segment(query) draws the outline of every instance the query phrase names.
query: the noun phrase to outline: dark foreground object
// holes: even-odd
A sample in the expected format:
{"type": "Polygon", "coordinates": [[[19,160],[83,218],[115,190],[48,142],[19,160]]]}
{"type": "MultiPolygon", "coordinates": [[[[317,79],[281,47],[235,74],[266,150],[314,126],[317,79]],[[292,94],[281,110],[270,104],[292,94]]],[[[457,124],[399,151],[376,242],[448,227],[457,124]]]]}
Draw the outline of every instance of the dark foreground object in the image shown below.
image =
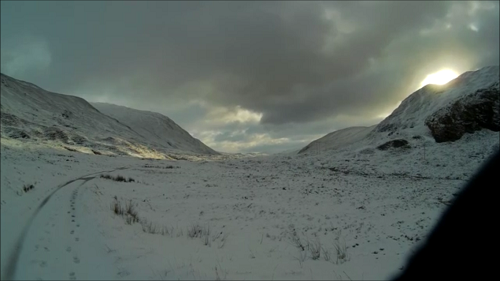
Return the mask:
{"type": "Polygon", "coordinates": [[[498,268],[499,232],[496,228],[499,220],[499,213],[498,208],[500,200],[497,196],[499,167],[500,161],[500,150],[496,153],[467,184],[453,204],[444,214],[425,243],[409,261],[403,273],[395,279],[395,281],[412,280],[489,280],[498,274],[498,268]]]}

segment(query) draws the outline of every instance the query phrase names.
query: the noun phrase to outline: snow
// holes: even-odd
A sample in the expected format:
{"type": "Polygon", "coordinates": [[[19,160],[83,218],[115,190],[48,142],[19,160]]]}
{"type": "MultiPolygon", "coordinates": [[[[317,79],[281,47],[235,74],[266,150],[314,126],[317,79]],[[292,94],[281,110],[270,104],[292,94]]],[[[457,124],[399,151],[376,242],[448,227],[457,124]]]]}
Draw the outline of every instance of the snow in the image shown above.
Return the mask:
{"type": "MultiPolygon", "coordinates": [[[[61,143],[8,137],[6,112],[37,124],[22,122],[15,125],[31,133],[42,125],[54,125],[53,118],[67,107],[77,116],[80,111],[103,120],[103,128],[131,138],[142,134],[159,139],[170,137],[163,126],[175,126],[167,118],[157,114],[106,105],[106,116],[80,99],[60,99],[24,82],[15,82],[17,93],[2,84],[1,193],[1,278],[6,279],[107,279],[128,280],[201,279],[205,280],[244,279],[296,279],[359,280],[390,279],[403,269],[406,261],[425,239],[443,212],[472,175],[499,147],[499,133],[486,130],[464,135],[460,140],[450,143],[437,143],[417,126],[402,128],[410,122],[420,122],[431,111],[426,88],[412,98],[423,101],[412,110],[401,110],[390,117],[396,131],[408,136],[410,148],[379,150],[376,145],[395,137],[369,127],[351,128],[327,135],[311,149],[299,154],[290,152],[273,155],[220,154],[216,155],[177,151],[174,158],[150,159],[118,154],[98,155],[66,150],[61,143]],[[127,223],[127,216],[118,215],[112,210],[116,201],[124,206],[131,201],[140,222],[127,223]],[[134,182],[121,182],[105,179],[101,175],[122,176],[134,182]],[[22,191],[23,186],[31,184],[35,187],[27,192],[22,191]],[[191,233],[202,237],[190,237],[189,232],[198,228],[202,231],[191,233]],[[19,88],[30,93],[23,98],[19,94],[19,88]],[[38,119],[29,116],[36,107],[38,119]],[[41,102],[49,97],[59,103],[41,102]],[[318,259],[314,250],[318,245],[321,249],[318,259]],[[157,122],[162,128],[157,128],[149,122],[157,122]]],[[[67,122],[84,131],[93,139],[92,120],[83,116],[67,122]]],[[[465,85],[473,90],[481,81],[488,84],[490,80],[468,74],[462,77],[465,85]]],[[[451,89],[440,93],[443,106],[464,94],[459,90],[451,89]]],[[[485,71],[485,76],[499,71],[485,71]]]]}
{"type": "Polygon", "coordinates": [[[29,226],[17,263],[15,279],[278,279],[388,279],[399,272],[408,257],[419,245],[446,207],[443,203],[453,199],[471,173],[476,170],[498,144],[488,132],[481,132],[472,140],[462,139],[451,147],[429,148],[426,161],[421,156],[378,151],[372,154],[351,152],[329,155],[274,155],[232,159],[208,156],[186,160],[151,160],[122,156],[113,157],[85,154],[13,140],[2,139],[1,163],[2,225],[2,275],[5,274],[11,252],[25,225],[29,226]],[[123,205],[132,200],[142,222],[151,222],[159,228],[168,228],[171,232],[167,235],[144,233],[140,223],[128,225],[123,217],[115,215],[111,209],[115,196],[123,205]],[[305,246],[318,242],[333,257],[327,261],[324,252],[314,261],[310,251],[301,252],[291,239],[294,231],[305,246]],[[195,225],[210,229],[210,245],[205,245],[204,239],[187,237],[188,230],[195,225]],[[118,182],[98,177],[102,174],[119,175],[133,178],[135,182],[118,182]],[[347,257],[337,262],[335,245],[346,246],[347,257]],[[26,193],[20,191],[23,185],[33,183],[36,188],[26,193]],[[55,190],[49,201],[36,213],[37,206],[55,190]],[[80,179],[58,189],[62,185],[74,179],[80,179]]]}

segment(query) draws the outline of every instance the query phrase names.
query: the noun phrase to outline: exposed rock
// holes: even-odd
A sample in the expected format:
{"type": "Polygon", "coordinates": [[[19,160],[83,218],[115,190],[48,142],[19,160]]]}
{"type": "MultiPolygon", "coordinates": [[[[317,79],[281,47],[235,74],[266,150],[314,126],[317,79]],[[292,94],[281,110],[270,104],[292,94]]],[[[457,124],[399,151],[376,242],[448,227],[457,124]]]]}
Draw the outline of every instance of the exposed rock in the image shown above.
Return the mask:
{"type": "Polygon", "coordinates": [[[377,147],[380,150],[387,150],[391,148],[410,148],[408,141],[407,141],[403,139],[396,139],[387,142],[377,147]]]}
{"type": "Polygon", "coordinates": [[[64,110],[62,114],[62,117],[66,119],[70,118],[73,114],[72,112],[68,110],[64,110]]]}
{"type": "Polygon", "coordinates": [[[5,130],[6,134],[11,138],[18,139],[29,139],[31,138],[29,134],[23,130],[18,128],[12,127],[9,127],[5,128],[5,130]]]}
{"type": "Polygon", "coordinates": [[[436,142],[442,142],[455,141],[459,139],[466,133],[471,133],[483,129],[488,129],[494,131],[500,131],[499,102],[499,84],[496,83],[487,88],[478,90],[474,94],[466,96],[458,100],[449,106],[440,109],[426,119],[425,124],[430,130],[436,142]]]}
{"type": "Polygon", "coordinates": [[[75,134],[71,136],[71,140],[75,142],[77,144],[82,145],[88,142],[87,138],[84,137],[78,134],[75,134]]]}
{"type": "Polygon", "coordinates": [[[1,119],[1,125],[4,126],[18,126],[23,122],[16,116],[2,111],[0,121],[1,119]]]}
{"type": "Polygon", "coordinates": [[[63,143],[67,143],[69,139],[65,132],[60,129],[56,127],[50,127],[46,129],[44,133],[45,137],[50,140],[59,140],[63,142],[63,143]]]}
{"type": "MultiPolygon", "coordinates": [[[[10,87],[7,81],[2,77],[1,82],[5,87],[10,88],[10,87]]],[[[3,74],[1,75],[3,76],[3,74]]]]}

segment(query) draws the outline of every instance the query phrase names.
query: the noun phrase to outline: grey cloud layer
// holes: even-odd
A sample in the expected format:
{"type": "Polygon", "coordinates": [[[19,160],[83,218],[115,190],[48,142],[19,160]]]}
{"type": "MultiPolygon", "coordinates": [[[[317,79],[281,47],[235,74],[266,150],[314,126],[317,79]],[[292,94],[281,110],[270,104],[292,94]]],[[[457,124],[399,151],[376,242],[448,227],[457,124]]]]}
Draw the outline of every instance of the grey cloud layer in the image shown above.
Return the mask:
{"type": "Polygon", "coordinates": [[[262,114],[261,124],[312,123],[342,115],[371,118],[390,109],[400,100],[412,92],[425,75],[446,66],[461,72],[469,69],[499,63],[499,9],[498,2],[379,2],[238,2],[89,2],[19,2],[2,2],[2,71],[7,68],[3,57],[21,36],[35,36],[47,42],[51,56],[50,67],[41,73],[40,68],[27,66],[20,78],[28,80],[55,91],[78,94],[91,99],[106,97],[108,101],[159,109],[171,117],[186,115],[190,109],[199,113],[194,105],[186,107],[187,101],[202,100],[209,106],[241,107],[262,114]],[[471,23],[477,28],[477,32],[470,29],[471,23]],[[182,114],[175,109],[184,107],[182,114]]]}

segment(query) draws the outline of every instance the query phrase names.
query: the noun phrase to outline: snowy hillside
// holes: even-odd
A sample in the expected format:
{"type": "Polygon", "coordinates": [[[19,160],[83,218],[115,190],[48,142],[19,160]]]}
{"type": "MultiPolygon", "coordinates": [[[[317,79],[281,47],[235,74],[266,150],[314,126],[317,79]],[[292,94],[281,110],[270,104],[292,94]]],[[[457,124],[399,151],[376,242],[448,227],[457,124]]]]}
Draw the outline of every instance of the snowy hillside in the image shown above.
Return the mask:
{"type": "MultiPolygon", "coordinates": [[[[215,154],[215,152],[193,138],[178,126],[172,126],[170,132],[173,136],[163,142],[159,139],[165,135],[153,137],[139,133],[132,127],[102,113],[82,98],[49,92],[29,83],[1,74],[1,132],[2,138],[15,139],[26,142],[40,142],[50,146],[63,147],[67,149],[97,154],[126,155],[155,158],[169,158],[168,154],[175,153],[215,154]],[[177,147],[168,144],[168,140],[175,139],[177,147]]],[[[165,119],[171,124],[175,124],[170,120],[165,119]]]]}
{"type": "Polygon", "coordinates": [[[466,97],[470,97],[477,96],[478,91],[494,87],[498,90],[499,76],[499,66],[492,66],[480,69],[476,71],[471,71],[464,73],[455,79],[444,85],[427,85],[417,91],[404,100],[396,110],[379,124],[373,131],[371,136],[376,138],[384,134],[393,138],[398,137],[411,137],[417,135],[431,137],[431,132],[426,124],[426,120],[433,114],[440,110],[447,109],[457,101],[466,97]]]}
{"type": "Polygon", "coordinates": [[[365,138],[374,128],[375,126],[364,127],[363,125],[358,127],[351,127],[339,130],[332,132],[323,137],[312,142],[305,147],[301,149],[298,153],[303,153],[307,151],[320,151],[327,150],[336,149],[350,145],[365,138]]]}
{"type": "Polygon", "coordinates": [[[410,179],[421,179],[428,178],[466,180],[478,169],[482,162],[499,149],[498,87],[499,73],[498,66],[484,68],[473,72],[467,72],[445,85],[427,85],[406,98],[392,114],[373,128],[349,128],[332,133],[306,146],[299,155],[319,167],[340,173],[365,175],[371,177],[384,178],[390,175],[410,179]],[[357,138],[346,138],[345,136],[359,130],[366,136],[357,138]]]}
{"type": "Polygon", "coordinates": [[[183,151],[191,151],[206,154],[219,154],[198,140],[194,138],[186,131],[169,118],[161,114],[153,112],[138,110],[122,106],[105,103],[90,103],[101,112],[120,121],[122,123],[127,125],[142,136],[147,139],[150,144],[156,147],[171,147],[183,151]]]}
{"type": "MultiPolygon", "coordinates": [[[[393,113],[376,126],[368,127],[354,127],[336,131],[314,141],[302,149],[299,153],[346,149],[349,145],[350,149],[365,148],[374,148],[386,144],[390,146],[398,142],[404,147],[423,146],[425,141],[428,145],[434,145],[438,142],[455,141],[459,139],[466,133],[473,133],[482,129],[491,130],[498,132],[499,128],[498,96],[499,82],[499,66],[491,66],[474,71],[466,72],[455,79],[444,85],[427,85],[408,96],[393,113]]],[[[474,141],[474,138],[466,138],[470,141],[474,141]]],[[[496,137],[498,134],[491,134],[496,137]]]]}

